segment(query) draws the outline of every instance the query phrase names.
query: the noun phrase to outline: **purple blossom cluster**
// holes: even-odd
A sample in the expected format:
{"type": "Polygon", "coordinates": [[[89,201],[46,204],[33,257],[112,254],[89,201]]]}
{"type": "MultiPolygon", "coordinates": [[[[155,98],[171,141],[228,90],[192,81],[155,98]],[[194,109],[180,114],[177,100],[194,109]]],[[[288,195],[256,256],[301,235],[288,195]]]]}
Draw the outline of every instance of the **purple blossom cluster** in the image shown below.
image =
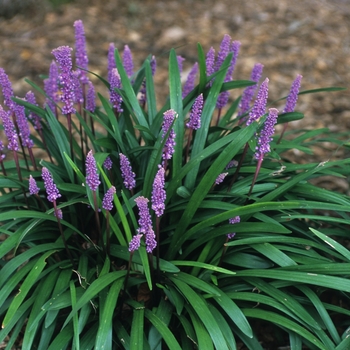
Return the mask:
{"type": "Polygon", "coordinates": [[[263,159],[264,155],[269,152],[270,152],[270,143],[272,140],[272,136],[274,133],[274,125],[276,124],[278,115],[278,110],[274,108],[270,108],[269,113],[267,117],[262,130],[258,138],[258,144],[256,148],[255,157],[257,159],[263,159]]]}
{"type": "Polygon", "coordinates": [[[34,144],[31,138],[31,134],[29,126],[28,121],[25,114],[25,109],[22,105],[14,104],[14,108],[15,112],[17,125],[19,130],[19,135],[21,139],[21,142],[24,147],[33,148],[34,144]]]}
{"type": "MultiPolygon", "coordinates": [[[[256,90],[258,84],[254,84],[256,85],[249,86],[244,90],[241,99],[239,106],[238,116],[240,116],[248,112],[250,108],[251,99],[252,100],[256,90]]],[[[250,78],[250,80],[255,82],[258,83],[261,77],[263,69],[263,65],[259,63],[256,63],[253,68],[250,78]]]]}
{"type": "Polygon", "coordinates": [[[88,89],[86,97],[86,109],[91,112],[94,112],[96,108],[95,93],[95,89],[91,81],[88,81],[88,89]]]}
{"type": "Polygon", "coordinates": [[[110,88],[110,101],[115,109],[120,113],[124,111],[123,110],[121,106],[122,104],[122,97],[114,90],[116,89],[120,89],[121,87],[121,80],[117,68],[113,68],[111,73],[110,88]]]}
{"type": "Polygon", "coordinates": [[[152,196],[151,198],[152,204],[152,208],[155,212],[158,217],[162,216],[164,212],[165,208],[166,191],[165,190],[165,171],[164,167],[160,166],[159,165],[159,169],[155,177],[153,184],[152,196]]]}
{"type": "Polygon", "coordinates": [[[223,173],[219,174],[215,181],[215,185],[217,185],[223,182],[225,178],[228,174],[228,172],[223,173]]]}
{"type": "Polygon", "coordinates": [[[18,151],[19,149],[18,140],[18,136],[15,130],[14,124],[13,123],[10,117],[10,112],[4,110],[0,104],[0,118],[1,118],[5,134],[8,140],[8,146],[7,146],[9,150],[18,151]]]}
{"type": "Polygon", "coordinates": [[[12,97],[14,97],[12,86],[7,74],[6,74],[4,69],[0,67],[0,84],[2,87],[2,91],[4,99],[4,103],[13,113],[14,111],[14,106],[16,104],[12,101],[12,97]]]}
{"type": "Polygon", "coordinates": [[[148,205],[149,200],[142,196],[140,196],[135,199],[135,201],[139,210],[139,219],[138,221],[139,227],[137,230],[137,235],[133,237],[133,238],[130,242],[129,247],[129,251],[132,252],[139,248],[142,235],[145,237],[146,249],[147,253],[152,253],[155,248],[157,244],[154,231],[152,226],[152,222],[149,210],[148,205]]]}
{"type": "Polygon", "coordinates": [[[246,123],[247,126],[251,124],[252,122],[256,121],[265,114],[266,107],[268,95],[268,86],[269,80],[270,79],[266,78],[260,87],[253,107],[250,113],[249,112],[249,117],[246,123]]]}
{"type": "Polygon", "coordinates": [[[172,155],[175,151],[174,146],[176,145],[175,140],[176,136],[175,132],[172,127],[174,120],[176,116],[176,112],[171,109],[163,113],[162,136],[163,141],[164,139],[170,128],[171,128],[169,135],[164,145],[163,152],[163,160],[168,160],[172,158],[172,155]]]}
{"type": "Polygon", "coordinates": [[[76,61],[78,76],[82,84],[86,84],[90,81],[89,80],[87,76],[86,71],[88,68],[88,57],[86,49],[86,44],[85,33],[83,23],[81,20],[74,21],[75,33],[76,56],[76,61]],[[78,69],[81,68],[83,69],[78,69]]]}
{"type": "MultiPolygon", "coordinates": [[[[230,218],[229,221],[230,224],[235,224],[240,222],[240,216],[235,216],[237,217],[230,218]]],[[[230,239],[235,238],[233,237],[237,234],[235,232],[233,233],[228,233],[227,235],[228,239],[230,239]]]]}
{"type": "Polygon", "coordinates": [[[130,49],[128,45],[126,45],[124,46],[123,59],[123,66],[128,77],[130,78],[133,74],[133,70],[134,68],[132,54],[130,49]]]}
{"type": "Polygon", "coordinates": [[[302,75],[300,75],[298,74],[296,78],[293,82],[288,96],[286,102],[285,109],[284,107],[283,113],[292,112],[294,111],[297,101],[298,97],[298,95],[301,83],[302,75]]]}
{"type": "Polygon", "coordinates": [[[191,110],[189,122],[185,124],[187,127],[193,130],[198,130],[201,126],[201,116],[204,102],[203,99],[203,94],[200,94],[195,100],[194,102],[191,110]]]}
{"type": "Polygon", "coordinates": [[[212,75],[215,71],[215,49],[212,47],[211,47],[208,52],[206,56],[206,73],[208,77],[212,75]]]}
{"type": "Polygon", "coordinates": [[[123,154],[121,153],[119,154],[120,158],[120,167],[122,175],[124,182],[123,182],[126,188],[130,190],[132,190],[136,185],[135,174],[132,170],[129,159],[123,154]]]}
{"type": "Polygon", "coordinates": [[[106,210],[111,211],[113,208],[113,199],[115,192],[116,194],[116,189],[113,185],[106,193],[102,201],[102,208],[106,210]]]}
{"type": "Polygon", "coordinates": [[[44,186],[46,190],[47,194],[47,199],[51,202],[55,202],[61,195],[58,190],[54,182],[51,174],[47,168],[43,166],[42,171],[42,177],[44,181],[44,186]]]}
{"type": "Polygon", "coordinates": [[[90,150],[86,158],[86,182],[89,187],[92,191],[97,191],[98,187],[100,184],[99,177],[97,172],[97,168],[95,159],[91,150],[90,150]]]}
{"type": "Polygon", "coordinates": [[[178,68],[180,73],[180,76],[183,70],[183,61],[186,59],[181,56],[179,54],[177,57],[178,68]]]}
{"type": "Polygon", "coordinates": [[[103,164],[103,165],[107,170],[111,170],[113,165],[113,163],[110,157],[108,156],[107,156],[103,164]]]}
{"type": "Polygon", "coordinates": [[[35,195],[39,193],[40,189],[39,189],[35,180],[32,176],[33,175],[30,175],[29,180],[29,189],[30,195],[35,195]]]}
{"type": "Polygon", "coordinates": [[[73,106],[75,99],[75,87],[74,78],[72,70],[72,61],[71,54],[72,48],[66,46],[62,46],[53,50],[52,53],[55,57],[58,64],[61,72],[59,76],[59,79],[62,89],[61,101],[65,104],[62,108],[62,114],[66,115],[69,114],[75,113],[76,110],[73,106]]]}

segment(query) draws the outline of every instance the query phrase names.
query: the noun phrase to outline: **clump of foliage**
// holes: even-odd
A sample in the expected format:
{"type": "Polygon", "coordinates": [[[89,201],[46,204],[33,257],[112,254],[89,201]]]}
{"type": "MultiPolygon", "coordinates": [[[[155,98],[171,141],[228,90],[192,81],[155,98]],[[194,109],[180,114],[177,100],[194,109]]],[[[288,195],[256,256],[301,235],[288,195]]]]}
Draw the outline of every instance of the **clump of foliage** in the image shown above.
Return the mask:
{"type": "Polygon", "coordinates": [[[299,95],[316,91],[299,92],[301,75],[294,81],[282,113],[276,108],[266,109],[269,82],[267,78],[259,85],[264,66],[256,63],[250,80],[231,80],[241,43],[224,36],[218,55],[211,47],[206,56],[198,43],[198,59],[182,88],[181,81],[182,59],[171,49],[169,57],[169,99],[161,108],[157,107],[153,76],[156,72],[156,58],[150,55],[135,72],[130,49],[126,46],[122,57],[111,43],[108,58],[108,79],[100,78],[110,97],[99,94],[97,106],[94,88],[89,76],[83,23],[76,20],[76,65],[73,71],[71,48],[64,46],[53,50],[54,59],[43,89],[28,81],[35,91],[46,97],[45,107],[38,107],[33,92],[28,92],[25,99],[15,98],[5,70],[0,69],[0,80],[4,101],[0,111],[2,123],[0,198],[1,245],[0,304],[0,343],[5,339],[10,350],[20,337],[23,349],[237,349],[244,343],[248,349],[263,349],[266,339],[260,332],[261,327],[269,327],[275,347],[289,344],[291,349],[347,349],[350,345],[349,328],[350,252],[341,244],[349,233],[350,197],[311,184],[310,180],[324,176],[349,177],[350,159],[303,164],[292,163],[285,155],[292,148],[311,155],[315,147],[333,144],[341,146],[344,142],[326,129],[289,131],[286,124],[304,116],[294,110],[299,95]],[[229,103],[229,91],[244,88],[242,96],[229,103]],[[284,124],[281,134],[275,134],[275,124],[284,124]]]}

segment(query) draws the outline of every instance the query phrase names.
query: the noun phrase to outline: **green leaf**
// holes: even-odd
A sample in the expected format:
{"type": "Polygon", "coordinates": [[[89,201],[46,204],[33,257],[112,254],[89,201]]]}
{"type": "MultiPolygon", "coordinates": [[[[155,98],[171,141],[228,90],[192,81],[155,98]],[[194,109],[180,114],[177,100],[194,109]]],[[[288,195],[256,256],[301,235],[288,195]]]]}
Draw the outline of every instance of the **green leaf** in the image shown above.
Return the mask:
{"type": "Polygon", "coordinates": [[[343,246],[331,238],[319,231],[310,227],[309,229],[317,236],[332,248],[338,252],[342,255],[349,261],[350,261],[350,251],[348,250],[343,246]]]}
{"type": "Polygon", "coordinates": [[[178,261],[174,260],[176,261],[169,261],[176,266],[191,266],[198,267],[214,271],[220,273],[231,275],[233,275],[236,273],[227,269],[218,267],[218,266],[200,262],[194,261],[178,261]]]}
{"type": "Polygon", "coordinates": [[[143,349],[144,347],[143,343],[144,335],[144,319],[145,309],[144,307],[140,307],[133,310],[133,317],[131,326],[130,343],[130,349],[132,350],[136,350],[143,349]]]}
{"type": "Polygon", "coordinates": [[[185,297],[203,323],[209,334],[213,342],[216,349],[228,349],[225,338],[224,337],[219,326],[216,321],[213,315],[210,311],[206,303],[203,298],[190,287],[185,283],[181,281],[177,278],[171,278],[172,281],[182,293],[185,297]]]}
{"type": "Polygon", "coordinates": [[[66,319],[65,323],[64,323],[62,328],[65,328],[74,315],[87,303],[92,299],[97,296],[98,293],[116,280],[120,279],[126,275],[126,271],[114,271],[100,277],[93,281],[90,286],[86,289],[85,293],[79,298],[76,305],[70,313],[66,319]]]}
{"type": "Polygon", "coordinates": [[[243,313],[248,317],[256,318],[265,320],[269,322],[272,322],[277,325],[283,327],[281,328],[286,328],[298,334],[310,342],[318,348],[316,349],[325,350],[330,350],[324,346],[313,334],[303,327],[296,323],[276,313],[259,309],[253,308],[255,309],[243,309],[243,313]]]}
{"type": "Polygon", "coordinates": [[[13,300],[4,318],[2,326],[4,329],[8,323],[14,315],[35,283],[36,283],[37,279],[45,267],[46,265],[46,260],[50,255],[54,254],[57,250],[50,250],[41,256],[36,262],[33,269],[29,273],[21,285],[18,293],[13,300]]]}
{"type": "Polygon", "coordinates": [[[256,244],[252,245],[252,249],[253,248],[280,266],[290,266],[297,265],[297,263],[293,260],[286,254],[284,253],[273,245],[269,243],[259,243],[261,244],[256,244]]]}

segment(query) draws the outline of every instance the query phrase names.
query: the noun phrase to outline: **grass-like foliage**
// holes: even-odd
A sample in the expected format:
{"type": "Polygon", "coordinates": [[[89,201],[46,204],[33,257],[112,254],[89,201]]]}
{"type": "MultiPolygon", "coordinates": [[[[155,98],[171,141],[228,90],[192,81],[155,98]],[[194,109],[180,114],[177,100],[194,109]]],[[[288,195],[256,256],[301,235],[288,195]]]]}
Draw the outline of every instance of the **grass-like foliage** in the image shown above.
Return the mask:
{"type": "MultiPolygon", "coordinates": [[[[294,82],[282,113],[275,108],[266,109],[269,79],[259,84],[263,66],[258,64],[250,79],[238,81],[231,78],[239,47],[226,35],[216,59],[212,48],[206,56],[198,43],[198,60],[185,85],[181,84],[182,59],[171,49],[169,57],[169,97],[165,105],[159,107],[154,89],[155,57],[149,56],[138,70],[134,71],[130,50],[125,47],[123,56],[111,45],[107,80],[99,79],[108,96],[98,95],[97,106],[84,51],[84,38],[81,21],[76,21],[76,66],[73,72],[69,47],[62,47],[53,51],[58,66],[53,63],[43,89],[28,81],[38,96],[43,93],[46,99],[45,108],[38,107],[31,93],[24,99],[15,98],[4,70],[0,74],[4,103],[0,110],[2,122],[0,197],[1,268],[0,279],[0,340],[11,350],[19,339],[23,349],[235,349],[244,347],[254,350],[263,349],[265,341],[274,347],[289,345],[291,349],[346,349],[350,347],[349,327],[350,251],[345,247],[350,225],[350,196],[313,185],[318,177],[343,178],[349,177],[350,159],[300,164],[288,160],[288,150],[310,155],[318,147],[343,146],[342,135],[335,135],[326,130],[291,130],[283,126],[280,133],[273,132],[276,123],[285,125],[304,116],[294,110],[299,91],[301,75],[294,82]],[[230,90],[238,99],[227,105],[230,90]]],[[[316,91],[330,93],[334,88],[316,91]]]]}

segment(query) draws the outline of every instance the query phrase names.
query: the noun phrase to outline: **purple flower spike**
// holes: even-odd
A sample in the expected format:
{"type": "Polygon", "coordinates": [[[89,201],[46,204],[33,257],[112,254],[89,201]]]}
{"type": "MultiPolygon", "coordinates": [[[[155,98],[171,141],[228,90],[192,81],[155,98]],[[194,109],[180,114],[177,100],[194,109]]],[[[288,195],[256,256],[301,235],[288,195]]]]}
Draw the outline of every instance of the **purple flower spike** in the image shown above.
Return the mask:
{"type": "Polygon", "coordinates": [[[4,69],[2,68],[0,68],[0,84],[2,87],[2,91],[4,99],[4,104],[12,111],[14,110],[14,106],[15,104],[12,100],[13,95],[14,96],[11,82],[10,81],[7,74],[6,74],[4,69]]]}
{"type": "Polygon", "coordinates": [[[134,172],[132,170],[129,160],[124,154],[121,153],[119,154],[120,158],[120,166],[125,187],[129,189],[129,190],[133,189],[136,185],[135,176],[136,176],[134,172]]]}
{"type": "Polygon", "coordinates": [[[267,77],[263,83],[262,83],[258,92],[258,94],[253,107],[250,113],[249,112],[249,117],[246,123],[247,126],[251,124],[252,122],[256,121],[262,116],[265,114],[266,105],[267,101],[268,93],[268,84],[269,80],[267,77]]]}
{"type": "Polygon", "coordinates": [[[120,89],[121,87],[121,83],[120,76],[118,72],[117,68],[113,68],[112,71],[110,85],[110,101],[115,109],[120,113],[124,111],[121,107],[122,103],[122,97],[114,90],[115,88],[120,89]]]}
{"type": "Polygon", "coordinates": [[[106,210],[111,211],[113,208],[113,199],[115,192],[116,194],[116,189],[113,185],[106,193],[103,199],[102,204],[102,208],[106,210]]]}
{"type": "Polygon", "coordinates": [[[192,129],[195,130],[199,129],[201,125],[201,117],[204,100],[203,102],[203,94],[200,94],[195,100],[193,104],[192,109],[190,115],[190,119],[188,123],[186,125],[187,127],[192,129]]]}
{"type": "Polygon", "coordinates": [[[215,49],[212,47],[211,47],[208,52],[206,56],[206,73],[208,77],[212,75],[215,71],[215,49]]]}
{"type": "Polygon", "coordinates": [[[98,187],[100,184],[99,177],[97,173],[96,161],[95,160],[92,151],[90,150],[86,158],[86,182],[89,187],[92,191],[97,191],[98,187]]]}
{"type": "Polygon", "coordinates": [[[258,145],[256,148],[255,158],[258,159],[262,159],[266,153],[270,152],[270,143],[272,140],[272,136],[274,133],[274,125],[276,124],[278,115],[278,110],[274,108],[271,108],[264,124],[264,126],[259,136],[258,141],[258,145]]]}
{"type": "MultiPolygon", "coordinates": [[[[248,86],[244,91],[239,105],[239,109],[238,116],[240,116],[246,113],[247,113],[250,108],[250,103],[255,93],[258,84],[254,84],[256,85],[248,86]]],[[[254,82],[258,83],[261,77],[263,69],[263,65],[259,63],[256,63],[253,68],[250,78],[250,80],[254,81],[254,82]]]]}
{"type": "Polygon", "coordinates": [[[107,170],[111,170],[113,165],[113,163],[110,157],[108,156],[107,156],[103,164],[103,165],[107,170]]]}
{"type": "Polygon", "coordinates": [[[47,96],[45,104],[45,108],[47,106],[53,111],[55,111],[55,102],[58,102],[58,79],[59,81],[58,69],[57,65],[54,60],[53,62],[52,60],[49,71],[49,78],[44,80],[44,89],[47,96]]]}
{"type": "Polygon", "coordinates": [[[88,58],[86,48],[86,44],[85,33],[83,23],[81,20],[74,21],[75,33],[76,56],[76,64],[78,68],[77,69],[80,80],[82,84],[87,84],[89,80],[88,80],[87,76],[86,71],[88,68],[88,58]],[[80,70],[79,68],[83,68],[85,70],[80,70]]]}
{"type": "Polygon", "coordinates": [[[96,108],[95,93],[95,89],[91,81],[89,81],[88,84],[88,89],[86,97],[86,109],[91,112],[94,112],[96,108]]]}
{"type": "Polygon", "coordinates": [[[217,185],[223,182],[225,178],[228,174],[228,172],[224,173],[219,174],[215,181],[216,186],[217,185]]]}
{"type": "Polygon", "coordinates": [[[35,180],[32,176],[33,175],[30,175],[29,180],[29,189],[30,195],[35,195],[39,193],[40,189],[39,189],[35,180]]]}
{"type": "Polygon", "coordinates": [[[133,65],[133,61],[131,51],[127,44],[124,46],[123,59],[123,66],[129,78],[133,75],[133,70],[134,66],[133,65]]]}
{"type": "Polygon", "coordinates": [[[182,98],[186,97],[194,88],[196,76],[198,71],[198,63],[196,62],[193,66],[190,72],[184,85],[182,96],[182,98]]]}
{"type": "Polygon", "coordinates": [[[139,227],[137,231],[140,234],[144,234],[145,236],[146,250],[148,253],[152,253],[152,252],[157,245],[157,243],[155,239],[155,235],[153,230],[152,225],[151,217],[149,211],[148,204],[149,200],[146,198],[142,196],[135,198],[135,201],[138,207],[139,211],[139,215],[140,217],[138,221],[139,227]]]}
{"type": "Polygon", "coordinates": [[[63,218],[63,214],[61,209],[56,209],[58,210],[54,212],[54,216],[62,220],[63,218]]]}
{"type": "Polygon", "coordinates": [[[216,59],[215,71],[218,71],[220,68],[225,59],[229,53],[230,52],[231,38],[228,34],[225,34],[222,41],[220,45],[220,48],[218,54],[217,61],[216,59]]]}
{"type": "Polygon", "coordinates": [[[31,134],[27,119],[25,113],[25,109],[23,106],[15,104],[14,107],[16,118],[17,123],[19,131],[19,135],[21,139],[22,143],[24,147],[32,148],[34,144],[30,137],[31,134]]]}
{"type": "Polygon", "coordinates": [[[74,91],[75,89],[74,79],[72,71],[72,62],[71,53],[72,49],[67,46],[62,46],[53,50],[52,53],[55,57],[59,65],[61,72],[59,79],[62,86],[62,93],[61,100],[64,104],[61,112],[65,115],[75,113],[75,110],[73,106],[75,99],[74,91]]]}
{"type": "Polygon", "coordinates": [[[136,250],[140,247],[140,241],[143,235],[142,234],[138,234],[134,236],[133,237],[129,244],[129,249],[127,249],[131,252],[134,252],[136,250]]]}
{"type": "Polygon", "coordinates": [[[74,89],[74,95],[75,99],[74,102],[81,104],[83,104],[84,101],[83,90],[81,83],[79,79],[80,73],[78,70],[72,72],[73,81],[74,89]]]}
{"type": "Polygon", "coordinates": [[[297,103],[298,95],[301,83],[302,75],[299,75],[299,73],[294,81],[293,81],[289,94],[287,98],[286,105],[282,113],[293,112],[297,103]]]}
{"type": "Polygon", "coordinates": [[[157,64],[155,56],[153,55],[151,59],[150,64],[151,68],[152,76],[154,76],[157,66],[157,64]]]}
{"type": "Polygon", "coordinates": [[[238,161],[234,160],[231,160],[227,165],[225,168],[225,170],[227,170],[231,168],[236,167],[238,165],[238,161]]]}
{"type": "Polygon", "coordinates": [[[152,198],[151,197],[152,203],[152,208],[155,212],[158,217],[162,216],[164,212],[165,208],[165,206],[166,192],[164,188],[165,186],[165,171],[163,167],[159,165],[159,169],[156,175],[153,183],[152,198]]]}
{"type": "Polygon", "coordinates": [[[112,71],[115,67],[116,69],[115,56],[114,57],[115,48],[114,43],[110,43],[108,53],[108,80],[109,84],[111,81],[112,71]]]}
{"type": "Polygon", "coordinates": [[[0,106],[0,117],[2,120],[2,122],[4,130],[9,142],[7,146],[9,150],[18,151],[19,149],[18,140],[18,136],[15,130],[14,125],[10,117],[10,114],[2,108],[1,104],[0,106]]]}
{"type": "MultiPolygon", "coordinates": [[[[240,216],[236,216],[236,217],[229,219],[229,223],[231,224],[235,224],[240,222],[240,216]]],[[[227,234],[228,239],[232,239],[235,235],[237,233],[231,233],[227,234]]]]}
{"type": "Polygon", "coordinates": [[[177,57],[177,61],[180,74],[182,73],[183,69],[183,61],[186,59],[181,56],[179,54],[177,57]]]}
{"type": "MultiPolygon", "coordinates": [[[[41,123],[41,119],[38,115],[31,111],[30,111],[28,117],[30,119],[33,121],[34,128],[37,130],[43,129],[42,128],[41,123]]],[[[34,93],[32,91],[28,91],[26,95],[25,96],[26,101],[36,106],[38,106],[34,93]]]]}
{"type": "MultiPolygon", "coordinates": [[[[174,146],[176,145],[175,140],[176,136],[175,132],[172,128],[166,141],[163,150],[163,160],[168,160],[172,158],[172,155],[175,151],[174,146]]],[[[168,132],[169,128],[173,126],[172,125],[176,115],[176,112],[171,109],[165,112],[164,111],[163,118],[164,116],[162,127],[163,134],[162,135],[162,139],[165,139],[164,138],[168,132]]]]}
{"type": "Polygon", "coordinates": [[[42,177],[44,181],[44,185],[47,193],[47,199],[51,202],[53,202],[57,200],[61,195],[58,190],[55,184],[54,184],[52,176],[48,169],[45,167],[43,167],[42,170],[42,177]]]}

